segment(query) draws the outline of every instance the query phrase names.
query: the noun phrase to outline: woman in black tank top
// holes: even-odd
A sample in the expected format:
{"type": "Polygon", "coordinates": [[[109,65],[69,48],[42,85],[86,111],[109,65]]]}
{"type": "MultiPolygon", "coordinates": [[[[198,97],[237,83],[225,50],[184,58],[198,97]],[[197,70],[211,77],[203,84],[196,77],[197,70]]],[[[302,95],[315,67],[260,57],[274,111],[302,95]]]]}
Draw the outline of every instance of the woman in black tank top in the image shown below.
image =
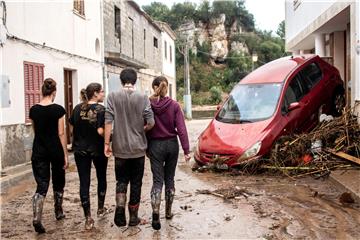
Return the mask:
{"type": "Polygon", "coordinates": [[[43,204],[48,190],[50,179],[50,175],[52,175],[54,198],[55,216],[58,221],[65,217],[62,208],[63,195],[65,183],[65,170],[68,165],[68,160],[66,144],[66,134],[64,130],[65,109],[60,105],[53,103],[56,93],[56,82],[50,78],[46,78],[42,87],[42,100],[37,104],[31,107],[29,115],[34,131],[34,138],[31,158],[33,173],[37,186],[36,192],[33,198],[33,225],[37,233],[44,233],[45,229],[41,223],[43,204]]]}

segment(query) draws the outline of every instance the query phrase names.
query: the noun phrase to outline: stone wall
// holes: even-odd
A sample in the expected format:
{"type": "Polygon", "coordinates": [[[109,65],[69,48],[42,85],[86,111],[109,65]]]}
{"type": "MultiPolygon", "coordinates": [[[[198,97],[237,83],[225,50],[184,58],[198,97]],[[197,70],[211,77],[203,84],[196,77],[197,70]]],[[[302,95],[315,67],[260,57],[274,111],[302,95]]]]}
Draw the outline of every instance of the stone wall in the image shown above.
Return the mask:
{"type": "Polygon", "coordinates": [[[33,138],[33,132],[31,126],[22,124],[17,124],[15,125],[1,126],[0,129],[1,144],[0,148],[1,156],[1,169],[12,166],[25,163],[31,161],[31,153],[33,138]]]}

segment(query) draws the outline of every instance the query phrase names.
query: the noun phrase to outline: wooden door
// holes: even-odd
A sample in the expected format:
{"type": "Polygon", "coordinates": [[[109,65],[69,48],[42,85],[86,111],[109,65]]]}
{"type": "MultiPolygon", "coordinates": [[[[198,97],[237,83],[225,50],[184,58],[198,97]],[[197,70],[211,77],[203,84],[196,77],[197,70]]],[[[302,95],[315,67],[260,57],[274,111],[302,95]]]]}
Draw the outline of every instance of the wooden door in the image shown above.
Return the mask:
{"type": "Polygon", "coordinates": [[[65,103],[66,117],[65,121],[66,123],[67,143],[70,144],[71,144],[72,140],[72,136],[71,133],[68,119],[70,118],[73,108],[73,90],[72,75],[72,71],[70,70],[64,70],[64,89],[65,103]]]}

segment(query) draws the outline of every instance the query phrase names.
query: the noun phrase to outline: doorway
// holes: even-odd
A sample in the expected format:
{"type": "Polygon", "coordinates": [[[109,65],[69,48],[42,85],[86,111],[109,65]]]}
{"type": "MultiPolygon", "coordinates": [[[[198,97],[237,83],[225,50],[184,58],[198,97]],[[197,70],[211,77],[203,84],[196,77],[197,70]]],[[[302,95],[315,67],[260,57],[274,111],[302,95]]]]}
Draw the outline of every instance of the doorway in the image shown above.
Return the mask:
{"type": "Polygon", "coordinates": [[[73,105],[73,80],[72,75],[73,77],[73,71],[71,70],[65,70],[64,68],[64,97],[65,103],[66,117],[65,122],[67,138],[67,143],[70,144],[71,144],[72,140],[72,135],[70,129],[69,121],[68,120],[70,117],[74,106],[73,105]]]}

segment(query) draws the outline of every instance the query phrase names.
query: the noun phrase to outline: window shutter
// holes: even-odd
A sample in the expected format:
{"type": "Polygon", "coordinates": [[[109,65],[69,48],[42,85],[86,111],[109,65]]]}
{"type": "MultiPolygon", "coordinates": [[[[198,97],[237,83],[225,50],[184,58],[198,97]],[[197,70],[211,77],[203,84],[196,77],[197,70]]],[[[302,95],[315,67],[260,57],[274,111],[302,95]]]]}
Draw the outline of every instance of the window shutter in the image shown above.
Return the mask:
{"type": "Polygon", "coordinates": [[[29,123],[30,122],[29,115],[29,111],[32,106],[37,103],[40,102],[41,94],[41,87],[44,80],[44,66],[43,64],[28,62],[24,62],[24,75],[25,97],[25,123],[29,123]]]}

